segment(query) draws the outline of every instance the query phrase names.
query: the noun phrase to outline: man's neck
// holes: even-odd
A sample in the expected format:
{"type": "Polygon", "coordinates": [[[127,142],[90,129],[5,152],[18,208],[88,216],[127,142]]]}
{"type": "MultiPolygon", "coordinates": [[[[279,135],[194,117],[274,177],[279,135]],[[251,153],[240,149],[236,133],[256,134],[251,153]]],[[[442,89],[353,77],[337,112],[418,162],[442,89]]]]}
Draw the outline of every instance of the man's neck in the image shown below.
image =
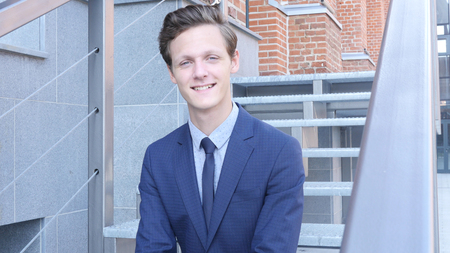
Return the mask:
{"type": "Polygon", "coordinates": [[[231,112],[233,107],[231,99],[229,104],[228,102],[227,105],[222,107],[216,108],[210,110],[198,111],[189,110],[190,114],[190,119],[193,124],[201,131],[208,136],[227,119],[231,112]]]}

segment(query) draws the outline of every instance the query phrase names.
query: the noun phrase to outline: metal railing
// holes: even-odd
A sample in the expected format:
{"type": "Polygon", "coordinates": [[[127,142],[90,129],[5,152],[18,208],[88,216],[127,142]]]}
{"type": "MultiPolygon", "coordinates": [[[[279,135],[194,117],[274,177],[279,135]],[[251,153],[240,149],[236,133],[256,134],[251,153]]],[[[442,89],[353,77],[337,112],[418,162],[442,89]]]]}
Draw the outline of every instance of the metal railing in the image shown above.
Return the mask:
{"type": "MultiPolygon", "coordinates": [[[[14,178],[7,186],[0,190],[0,195],[12,185],[34,165],[66,138],[85,121],[89,119],[88,134],[88,164],[89,178],[53,217],[25,247],[22,252],[26,250],[40,235],[46,228],[66,207],[85,186],[89,184],[88,197],[88,246],[89,252],[104,252],[103,233],[103,228],[113,224],[114,211],[113,198],[113,119],[114,115],[113,111],[114,105],[113,101],[114,93],[123,87],[160,54],[158,53],[149,60],[114,91],[113,78],[113,49],[114,37],[118,36],[165,1],[162,0],[139,17],[115,34],[113,34],[113,22],[114,4],[113,0],[88,1],[89,23],[88,47],[90,52],[79,60],[4,113],[0,115],[0,119],[12,112],[23,103],[28,100],[87,58],[89,59],[88,72],[89,83],[88,88],[88,107],[90,113],[19,175],[14,178]]],[[[34,0],[19,1],[15,0],[8,0],[0,3],[0,20],[2,24],[0,31],[0,37],[68,2],[60,0],[47,1],[45,4],[37,6],[38,1],[34,0]]],[[[136,131],[155,111],[168,96],[176,89],[175,85],[161,101],[144,119],[121,144],[120,149],[136,131]]]]}
{"type": "Polygon", "coordinates": [[[20,1],[16,0],[4,0],[0,5],[0,37],[24,25],[33,20],[70,1],[71,0],[53,0],[49,1],[33,0],[20,1]]]}
{"type": "MultiPolygon", "coordinates": [[[[113,63],[105,59],[113,59],[113,12],[114,4],[113,0],[94,0],[88,2],[89,14],[89,53],[17,104],[0,116],[2,118],[14,110],[79,63],[88,58],[89,90],[89,100],[88,109],[90,113],[49,149],[44,153],[0,192],[1,193],[29,170],[34,165],[60,143],[85,121],[89,121],[88,125],[89,133],[88,137],[89,149],[89,180],[84,183],[72,197],[22,250],[23,253],[38,237],[44,231],[47,226],[81,191],[89,183],[89,205],[88,209],[89,219],[89,246],[90,252],[103,252],[103,237],[102,232],[104,226],[112,224],[114,216],[105,214],[105,206],[109,206],[112,214],[112,199],[104,199],[104,186],[112,176],[112,143],[113,101],[112,97],[113,83],[113,63]]],[[[68,0],[54,0],[48,1],[28,0],[24,1],[9,0],[2,2],[0,8],[0,37],[49,12],[68,2],[68,0]]]]}
{"type": "Polygon", "coordinates": [[[435,0],[413,0],[409,1],[391,0],[381,51],[373,86],[357,169],[342,246],[341,252],[438,252],[436,180],[436,148],[435,135],[440,132],[439,89],[437,66],[435,0]]]}

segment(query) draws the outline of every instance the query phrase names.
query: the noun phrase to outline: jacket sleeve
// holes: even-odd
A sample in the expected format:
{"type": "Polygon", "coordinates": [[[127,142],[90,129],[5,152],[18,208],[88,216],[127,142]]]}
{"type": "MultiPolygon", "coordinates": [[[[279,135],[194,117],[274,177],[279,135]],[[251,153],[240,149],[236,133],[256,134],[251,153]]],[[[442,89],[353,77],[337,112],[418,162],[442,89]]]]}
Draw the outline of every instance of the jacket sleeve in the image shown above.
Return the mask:
{"type": "Polygon", "coordinates": [[[146,152],[143,163],[139,187],[141,198],[140,210],[141,218],[136,238],[136,253],[157,253],[176,253],[176,242],[174,233],[172,229],[166,212],[160,197],[152,172],[149,147],[146,152]]]}
{"type": "Polygon", "coordinates": [[[304,170],[302,160],[301,148],[297,140],[293,138],[289,138],[289,140],[279,152],[269,180],[263,206],[257,222],[255,233],[252,242],[252,252],[278,252],[293,253],[297,251],[303,211],[303,185],[305,178],[304,170]]]}

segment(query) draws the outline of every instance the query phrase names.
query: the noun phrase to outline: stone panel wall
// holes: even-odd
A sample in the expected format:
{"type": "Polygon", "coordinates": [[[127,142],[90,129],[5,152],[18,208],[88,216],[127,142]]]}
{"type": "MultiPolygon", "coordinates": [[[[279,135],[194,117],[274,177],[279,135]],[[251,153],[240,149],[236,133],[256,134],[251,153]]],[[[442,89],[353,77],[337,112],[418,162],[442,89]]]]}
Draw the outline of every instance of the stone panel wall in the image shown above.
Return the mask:
{"type": "MultiPolygon", "coordinates": [[[[56,145],[77,124],[88,115],[88,86],[87,82],[88,64],[86,59],[55,80],[50,81],[56,76],[66,70],[88,53],[88,10],[86,1],[71,1],[66,4],[46,14],[44,29],[39,32],[37,40],[45,44],[33,49],[43,52],[46,57],[7,51],[0,51],[0,116],[46,84],[50,83],[35,95],[20,105],[0,120],[0,190],[4,189],[12,180],[16,179],[15,183],[8,187],[0,196],[0,252],[20,252],[23,248],[88,179],[88,143],[87,120],[56,145]]],[[[84,188],[48,227],[27,252],[87,252],[87,188],[84,188]]],[[[20,46],[25,44],[13,41],[13,46],[20,46]]]]}

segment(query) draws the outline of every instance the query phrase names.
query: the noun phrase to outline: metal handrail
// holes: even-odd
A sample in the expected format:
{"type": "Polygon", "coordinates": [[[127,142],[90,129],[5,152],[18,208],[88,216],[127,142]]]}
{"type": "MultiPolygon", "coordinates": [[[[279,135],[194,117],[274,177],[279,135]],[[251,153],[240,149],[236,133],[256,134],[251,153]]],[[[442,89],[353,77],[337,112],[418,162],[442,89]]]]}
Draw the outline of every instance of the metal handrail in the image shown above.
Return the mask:
{"type": "MultiPolygon", "coordinates": [[[[99,110],[96,117],[89,118],[88,127],[88,139],[89,157],[88,162],[90,180],[88,192],[88,246],[89,252],[104,252],[103,235],[103,227],[111,225],[113,221],[113,117],[113,102],[114,80],[113,60],[114,22],[113,18],[114,0],[88,0],[89,34],[88,50],[92,52],[99,52],[89,57],[88,68],[88,110],[99,110]],[[100,176],[93,177],[94,172],[100,176]]],[[[53,10],[71,0],[49,0],[45,1],[37,0],[6,0],[0,4],[0,37],[53,10]]]]}
{"type": "Polygon", "coordinates": [[[439,98],[437,69],[435,0],[413,0],[407,1],[391,0],[381,51],[373,86],[352,195],[344,235],[341,252],[438,252],[436,180],[436,134],[440,129],[439,98]]]}
{"type": "Polygon", "coordinates": [[[29,0],[23,1],[7,0],[0,5],[0,24],[2,24],[0,27],[0,37],[16,29],[41,16],[49,12],[70,1],[71,0],[49,0],[45,1],[37,0],[29,0]]]}

